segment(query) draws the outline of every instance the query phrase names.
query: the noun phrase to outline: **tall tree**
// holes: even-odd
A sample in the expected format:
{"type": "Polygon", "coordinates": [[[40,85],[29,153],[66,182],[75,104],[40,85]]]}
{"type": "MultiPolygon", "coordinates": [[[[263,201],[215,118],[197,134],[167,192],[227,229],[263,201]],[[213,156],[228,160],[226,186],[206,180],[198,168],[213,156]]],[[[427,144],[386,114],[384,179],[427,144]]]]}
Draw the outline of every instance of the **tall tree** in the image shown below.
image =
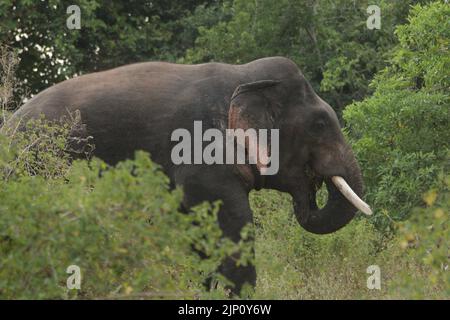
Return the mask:
{"type": "Polygon", "coordinates": [[[70,76],[87,72],[101,70],[132,62],[162,59],[172,61],[184,55],[185,50],[192,45],[197,31],[186,24],[186,18],[201,4],[215,3],[217,1],[197,0],[178,1],[174,0],[141,1],[137,0],[124,1],[90,0],[82,0],[75,2],[81,8],[81,29],[69,30],[65,21],[70,17],[66,10],[74,2],[66,0],[33,1],[27,0],[1,0],[0,5],[0,44],[5,45],[17,50],[20,60],[17,76],[19,80],[21,94],[27,89],[35,93],[70,76]]]}

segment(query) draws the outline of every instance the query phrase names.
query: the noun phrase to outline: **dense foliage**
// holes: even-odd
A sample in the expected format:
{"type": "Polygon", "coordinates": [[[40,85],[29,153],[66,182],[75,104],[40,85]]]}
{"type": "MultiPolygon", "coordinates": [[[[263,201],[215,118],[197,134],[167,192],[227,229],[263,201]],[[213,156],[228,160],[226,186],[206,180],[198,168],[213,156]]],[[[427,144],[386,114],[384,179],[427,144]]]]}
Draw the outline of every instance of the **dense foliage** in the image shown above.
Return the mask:
{"type": "Polygon", "coordinates": [[[22,62],[18,69],[19,87],[18,94],[30,95],[27,91],[35,93],[72,75],[101,70],[137,61],[156,60],[176,61],[194,63],[214,60],[231,63],[245,63],[257,58],[278,55],[287,56],[296,61],[314,87],[338,112],[354,99],[361,100],[369,93],[368,83],[373,74],[385,66],[387,54],[396,42],[394,31],[397,25],[405,22],[410,5],[427,1],[423,0],[391,1],[311,0],[304,1],[290,0],[275,1],[265,0],[249,1],[245,0],[137,1],[80,1],[76,3],[81,9],[81,30],[69,30],[66,26],[66,21],[69,16],[65,11],[72,2],[59,0],[45,1],[6,1],[0,2],[0,43],[17,49],[22,62]],[[367,14],[366,10],[369,4],[379,4],[382,14],[382,29],[369,31],[366,26],[367,14]]]}
{"type": "Polygon", "coordinates": [[[382,213],[395,219],[405,219],[413,207],[421,204],[421,195],[429,189],[435,187],[438,182],[438,175],[449,171],[450,123],[450,79],[449,75],[450,65],[450,6],[436,3],[425,9],[418,5],[412,9],[408,24],[397,28],[396,33],[400,42],[393,52],[391,65],[378,74],[372,84],[376,92],[364,101],[348,106],[344,113],[348,132],[361,165],[364,169],[364,175],[368,193],[368,200],[382,213]]]}
{"type": "Polygon", "coordinates": [[[2,136],[0,159],[0,298],[111,298],[118,297],[191,298],[203,295],[202,284],[208,277],[216,278],[215,270],[223,257],[237,248],[234,244],[220,238],[221,233],[216,222],[216,210],[205,204],[195,208],[193,214],[188,215],[178,212],[181,198],[180,190],[169,191],[167,178],[145,153],[138,151],[134,160],[124,161],[112,169],[100,160],[69,162],[68,157],[61,157],[67,147],[65,143],[69,125],[60,127],[40,121],[28,130],[31,134],[23,137],[16,133],[2,136]],[[80,267],[82,278],[82,290],[69,290],[66,286],[67,275],[66,270],[71,264],[80,267]],[[211,258],[201,260],[192,248],[205,252],[211,258]]]}
{"type": "Polygon", "coordinates": [[[21,63],[17,71],[17,76],[20,80],[18,94],[30,95],[26,91],[36,93],[51,85],[76,74],[102,70],[133,62],[152,59],[172,60],[176,57],[183,55],[185,50],[193,44],[197,30],[185,21],[191,12],[199,5],[208,1],[202,0],[176,1],[128,1],[84,0],[75,2],[66,0],[32,1],[22,0],[18,1],[2,0],[0,4],[0,42],[17,50],[21,63]],[[71,16],[66,11],[69,5],[77,4],[81,10],[81,29],[70,30],[66,26],[66,20],[71,16]]]}
{"type": "Polygon", "coordinates": [[[244,63],[263,57],[280,55],[289,57],[296,62],[317,91],[338,111],[354,99],[360,100],[369,93],[368,83],[374,73],[385,66],[386,55],[396,42],[394,34],[395,26],[404,22],[410,5],[419,1],[358,1],[338,0],[302,1],[284,0],[278,1],[262,0],[256,1],[236,0],[231,3],[226,2],[219,10],[229,14],[229,19],[224,18],[217,24],[211,27],[201,27],[194,48],[188,51],[186,62],[202,62],[212,60],[233,63],[244,63]],[[366,26],[367,15],[366,10],[369,4],[379,4],[382,14],[382,28],[378,30],[369,30],[366,26]]]}

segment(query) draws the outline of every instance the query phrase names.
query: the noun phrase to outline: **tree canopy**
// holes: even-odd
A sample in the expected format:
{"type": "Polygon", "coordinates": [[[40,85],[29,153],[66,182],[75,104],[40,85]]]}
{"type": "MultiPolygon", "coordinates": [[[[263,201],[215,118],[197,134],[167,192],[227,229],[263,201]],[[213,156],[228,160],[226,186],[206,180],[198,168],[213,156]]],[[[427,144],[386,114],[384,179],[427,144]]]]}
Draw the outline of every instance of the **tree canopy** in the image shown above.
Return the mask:
{"type": "Polygon", "coordinates": [[[21,61],[17,73],[21,93],[28,90],[34,93],[74,75],[106,69],[133,62],[160,60],[187,63],[218,61],[230,63],[245,63],[261,57],[281,55],[291,58],[298,64],[314,87],[339,113],[344,106],[355,100],[362,100],[370,91],[368,85],[374,74],[385,66],[390,51],[397,42],[394,33],[396,25],[404,23],[411,4],[422,2],[417,0],[397,1],[380,0],[374,2],[381,7],[383,27],[379,30],[369,30],[366,26],[368,1],[330,0],[310,0],[306,1],[284,0],[279,1],[261,0],[252,1],[242,0],[138,1],[79,1],[78,5],[81,9],[81,30],[69,30],[66,26],[70,1],[52,0],[48,1],[7,0],[0,2],[0,42],[18,50],[21,61]]]}
{"type": "Polygon", "coordinates": [[[129,63],[151,60],[172,60],[183,55],[185,51],[194,41],[196,30],[183,22],[191,16],[197,6],[204,4],[204,0],[174,1],[129,1],[83,0],[76,2],[81,11],[81,29],[67,29],[66,20],[70,17],[66,9],[74,3],[64,0],[36,1],[18,0],[20,1],[5,0],[0,2],[0,43],[16,49],[21,62],[17,71],[21,94],[26,90],[36,93],[73,75],[107,69],[129,63]]]}

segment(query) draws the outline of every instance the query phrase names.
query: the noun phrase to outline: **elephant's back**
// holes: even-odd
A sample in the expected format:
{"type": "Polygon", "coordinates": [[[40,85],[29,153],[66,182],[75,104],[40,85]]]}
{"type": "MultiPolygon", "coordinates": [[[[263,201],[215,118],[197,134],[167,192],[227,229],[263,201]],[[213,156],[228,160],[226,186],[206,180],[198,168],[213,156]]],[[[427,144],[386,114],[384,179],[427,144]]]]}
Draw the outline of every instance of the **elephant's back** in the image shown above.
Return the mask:
{"type": "MultiPolygon", "coordinates": [[[[48,119],[56,119],[68,111],[76,110],[106,113],[129,112],[137,111],[141,108],[157,107],[162,105],[165,112],[171,107],[171,103],[177,100],[182,91],[189,90],[194,91],[200,87],[202,80],[206,83],[214,78],[220,77],[226,83],[228,77],[226,73],[232,74],[229,69],[234,66],[222,64],[183,65],[160,62],[143,62],[124,66],[104,71],[87,74],[63,81],[39,93],[28,101],[16,111],[14,117],[22,117],[31,118],[36,117],[40,114],[44,114],[48,119]]],[[[213,90],[220,90],[216,86],[213,90]]],[[[206,92],[209,88],[203,88],[206,92]]]]}
{"type": "Polygon", "coordinates": [[[104,71],[87,74],[63,81],[41,92],[28,101],[15,113],[14,118],[24,117],[31,118],[44,114],[48,119],[56,119],[67,113],[78,109],[83,112],[107,114],[138,113],[143,109],[154,109],[155,113],[161,112],[170,113],[171,109],[182,101],[188,99],[195,100],[200,95],[209,99],[227,100],[233,91],[239,84],[256,80],[273,78],[281,69],[292,69],[290,60],[278,57],[260,59],[244,65],[232,65],[220,63],[209,63],[194,65],[185,65],[162,62],[146,62],[127,65],[104,71]]]}
{"type": "Polygon", "coordinates": [[[168,161],[167,154],[163,154],[160,150],[167,150],[171,133],[174,129],[185,127],[191,120],[207,113],[208,104],[217,105],[217,101],[223,101],[238,81],[228,84],[230,78],[234,77],[228,66],[219,64],[189,65],[181,65],[157,62],[149,62],[129,65],[105,71],[83,75],[64,81],[45,90],[33,97],[17,110],[7,125],[16,124],[19,118],[23,124],[29,119],[44,115],[46,119],[57,120],[79,111],[82,123],[86,125],[87,135],[93,136],[96,147],[96,155],[111,163],[131,157],[135,150],[142,149],[151,152],[154,158],[159,158],[159,163],[168,161]]]}

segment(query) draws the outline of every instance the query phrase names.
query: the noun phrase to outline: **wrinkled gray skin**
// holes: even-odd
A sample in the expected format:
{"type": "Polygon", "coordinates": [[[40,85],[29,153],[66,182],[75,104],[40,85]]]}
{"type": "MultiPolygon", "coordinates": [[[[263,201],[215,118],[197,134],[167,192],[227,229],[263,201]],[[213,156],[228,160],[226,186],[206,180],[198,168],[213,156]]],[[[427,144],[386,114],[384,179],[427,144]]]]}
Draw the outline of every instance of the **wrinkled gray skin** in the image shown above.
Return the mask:
{"type": "MultiPolygon", "coordinates": [[[[344,226],[354,217],[356,210],[336,189],[330,181],[332,175],[342,176],[360,197],[362,192],[361,173],[350,147],[344,140],[336,114],[313,90],[298,68],[291,60],[281,57],[263,58],[244,65],[212,63],[197,65],[181,65],[158,62],[152,62],[129,65],[107,71],[89,74],[71,79],[55,85],[32,98],[15,113],[12,120],[35,118],[42,113],[49,119],[56,120],[78,109],[86,132],[75,134],[93,136],[95,147],[94,154],[111,164],[133,156],[135,151],[140,149],[150,152],[154,161],[162,165],[172,184],[182,186],[184,190],[183,207],[187,210],[194,205],[206,200],[212,201],[220,199],[223,203],[219,213],[219,223],[225,236],[238,242],[241,229],[253,219],[248,199],[249,192],[253,189],[269,188],[287,192],[293,196],[295,216],[302,227],[311,233],[324,234],[333,232],[344,226]],[[186,128],[192,132],[194,119],[203,121],[203,129],[217,128],[223,131],[229,126],[229,117],[235,117],[234,127],[265,129],[280,128],[280,168],[278,174],[271,176],[261,176],[255,165],[173,165],[170,158],[171,149],[177,142],[170,142],[171,132],[178,128],[186,128]],[[322,210],[316,207],[315,192],[324,180],[329,192],[328,202],[322,210]],[[228,112],[233,105],[237,113],[228,112]]],[[[225,261],[221,267],[221,272],[236,284],[232,291],[238,294],[245,281],[255,286],[256,278],[255,266],[237,267],[231,258],[225,261]]]]}

